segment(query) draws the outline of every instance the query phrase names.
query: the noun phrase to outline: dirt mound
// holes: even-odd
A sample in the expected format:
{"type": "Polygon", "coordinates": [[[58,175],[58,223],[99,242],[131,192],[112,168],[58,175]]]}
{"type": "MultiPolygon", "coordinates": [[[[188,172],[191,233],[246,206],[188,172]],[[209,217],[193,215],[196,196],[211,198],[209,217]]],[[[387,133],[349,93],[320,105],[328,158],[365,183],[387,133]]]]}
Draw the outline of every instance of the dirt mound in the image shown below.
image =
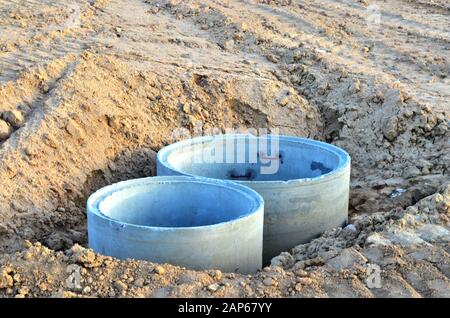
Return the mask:
{"type": "Polygon", "coordinates": [[[1,262],[0,293],[10,296],[77,295],[102,296],[338,296],[433,296],[448,293],[448,189],[450,157],[448,57],[448,29],[446,4],[414,2],[398,5],[393,2],[378,2],[370,8],[362,2],[306,1],[254,1],[218,3],[207,1],[45,1],[24,6],[13,0],[0,4],[1,34],[10,34],[8,38],[1,37],[0,56],[0,236],[1,262]],[[91,192],[111,182],[154,175],[154,152],[187,134],[223,132],[227,129],[267,128],[281,133],[324,140],[346,149],[352,155],[351,227],[336,229],[309,244],[299,246],[275,259],[274,266],[252,276],[193,271],[136,261],[118,261],[86,251],[85,199],[91,192]],[[367,288],[368,264],[380,265],[384,287],[377,291],[367,288]],[[80,270],[83,289],[72,287],[80,270]],[[441,256],[426,254],[424,246],[441,256]]]}
{"type": "Polygon", "coordinates": [[[282,297],[290,296],[335,297],[450,297],[450,236],[448,216],[450,212],[450,184],[443,186],[440,192],[425,198],[404,210],[397,210],[360,217],[352,224],[343,229],[336,229],[309,243],[295,247],[291,253],[283,253],[272,260],[272,265],[253,275],[242,275],[214,270],[202,272],[192,271],[169,265],[159,265],[143,261],[121,261],[99,255],[76,244],[64,252],[56,252],[36,243],[25,242],[25,250],[2,258],[0,262],[0,295],[20,297],[47,296],[81,297],[85,296],[102,297],[282,297]]]}

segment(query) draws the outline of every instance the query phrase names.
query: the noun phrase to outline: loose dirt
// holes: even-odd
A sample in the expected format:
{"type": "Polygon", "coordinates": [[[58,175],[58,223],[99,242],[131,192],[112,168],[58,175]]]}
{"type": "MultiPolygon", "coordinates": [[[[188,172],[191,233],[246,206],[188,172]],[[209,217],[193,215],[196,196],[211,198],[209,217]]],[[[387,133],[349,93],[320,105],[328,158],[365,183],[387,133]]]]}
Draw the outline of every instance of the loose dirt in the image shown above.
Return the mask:
{"type": "Polygon", "coordinates": [[[253,297],[317,296],[324,297],[423,297],[450,296],[449,244],[450,184],[450,84],[449,79],[450,7],[446,1],[361,1],[339,0],[301,1],[145,1],[141,0],[41,1],[2,0],[0,10],[0,296],[17,297],[57,296],[78,297],[196,297],[248,296],[253,297]],[[246,276],[212,270],[202,272],[132,260],[121,261],[92,253],[87,247],[85,200],[92,191],[112,182],[155,174],[154,159],[156,150],[182,137],[175,134],[181,128],[193,135],[205,130],[259,128],[326,141],[346,149],[352,155],[352,172],[349,227],[330,231],[310,243],[295,247],[272,260],[272,265],[254,275],[246,276]]]}

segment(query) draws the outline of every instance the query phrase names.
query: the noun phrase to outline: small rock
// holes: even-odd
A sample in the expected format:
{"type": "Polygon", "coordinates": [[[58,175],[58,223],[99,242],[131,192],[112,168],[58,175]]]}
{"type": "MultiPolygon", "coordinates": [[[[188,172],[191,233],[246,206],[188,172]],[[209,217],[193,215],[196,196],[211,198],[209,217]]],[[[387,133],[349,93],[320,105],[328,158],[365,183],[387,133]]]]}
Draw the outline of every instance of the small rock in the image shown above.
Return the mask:
{"type": "Polygon", "coordinates": [[[273,63],[278,63],[279,60],[277,56],[273,54],[267,54],[266,56],[267,60],[268,60],[273,63]]]}
{"type": "Polygon", "coordinates": [[[216,284],[212,284],[207,287],[209,291],[214,292],[215,292],[220,288],[219,284],[215,283],[216,284]]]}
{"type": "Polygon", "coordinates": [[[353,248],[349,248],[342,250],[340,254],[337,256],[327,261],[326,264],[336,270],[340,270],[345,268],[349,268],[356,264],[363,264],[367,262],[367,259],[360,253],[353,248]]]}
{"type": "Polygon", "coordinates": [[[328,53],[327,52],[327,50],[322,48],[315,48],[315,52],[322,54],[328,53]]]}
{"type": "Polygon", "coordinates": [[[2,118],[7,122],[13,127],[16,129],[17,129],[22,126],[23,122],[24,122],[24,118],[22,114],[19,110],[9,110],[11,111],[7,111],[2,114],[2,118]]]}
{"type": "Polygon", "coordinates": [[[266,286],[272,286],[274,284],[274,280],[270,277],[266,277],[263,281],[263,284],[266,286]]]}
{"type": "Polygon", "coordinates": [[[117,289],[121,292],[125,291],[129,288],[128,287],[125,283],[120,280],[117,280],[114,284],[117,289]]]}
{"type": "Polygon", "coordinates": [[[9,137],[13,131],[12,127],[5,121],[1,119],[0,120],[0,141],[3,141],[9,138],[9,137]]]}
{"type": "Polygon", "coordinates": [[[234,48],[234,44],[235,44],[233,39],[230,39],[224,42],[222,47],[224,47],[222,48],[228,51],[232,51],[234,48]]]}
{"type": "Polygon", "coordinates": [[[233,273],[229,273],[225,276],[229,279],[233,279],[237,276],[233,273]]]}
{"type": "Polygon", "coordinates": [[[8,288],[13,286],[14,282],[13,278],[10,274],[9,276],[10,271],[6,268],[0,272],[0,289],[3,289],[8,288]]]}
{"type": "Polygon", "coordinates": [[[76,244],[72,246],[71,250],[72,254],[71,256],[71,260],[76,263],[79,263],[89,268],[93,268],[97,267],[101,265],[101,261],[96,258],[95,254],[92,250],[88,249],[85,248],[77,244],[76,244]]]}
{"type": "Polygon", "coordinates": [[[448,130],[448,125],[444,122],[442,123],[441,123],[434,128],[434,130],[433,130],[436,135],[444,135],[448,130]]]}
{"type": "Polygon", "coordinates": [[[86,286],[82,291],[83,294],[89,294],[91,292],[91,288],[88,286],[86,286]]]}
{"type": "Polygon", "coordinates": [[[158,274],[159,275],[164,275],[166,271],[165,270],[162,266],[157,266],[154,268],[154,272],[158,274]]]}
{"type": "Polygon", "coordinates": [[[29,291],[29,287],[25,286],[22,287],[18,290],[18,294],[15,295],[15,298],[24,298],[28,295],[29,291]]]}
{"type": "Polygon", "coordinates": [[[240,29],[242,32],[246,32],[249,28],[247,23],[243,22],[240,24],[240,29]]]}
{"type": "Polygon", "coordinates": [[[297,279],[298,283],[302,285],[311,285],[313,282],[314,281],[310,278],[306,277],[301,277],[297,279]]]}
{"type": "Polygon", "coordinates": [[[357,93],[357,92],[361,91],[361,84],[358,78],[357,80],[356,80],[352,83],[351,84],[349,87],[349,92],[353,94],[357,93]]]}
{"type": "Polygon", "coordinates": [[[357,232],[356,228],[353,224],[349,224],[343,228],[345,229],[343,230],[346,230],[352,233],[356,233],[357,232]]]}
{"type": "Polygon", "coordinates": [[[445,243],[450,242],[450,231],[439,225],[433,224],[426,224],[422,226],[417,230],[420,238],[428,242],[435,243],[433,242],[441,243],[445,243]]]}
{"type": "Polygon", "coordinates": [[[280,98],[278,102],[280,106],[284,107],[285,106],[289,103],[289,98],[287,96],[283,96],[285,97],[280,98]]]}
{"type": "Polygon", "coordinates": [[[213,272],[212,275],[216,280],[221,280],[223,276],[222,272],[219,270],[217,270],[213,272]]]}
{"type": "Polygon", "coordinates": [[[386,121],[383,128],[383,133],[386,138],[387,139],[392,142],[393,141],[395,140],[399,133],[398,126],[398,118],[396,117],[391,117],[386,120],[386,121]]]}
{"type": "Polygon", "coordinates": [[[9,233],[8,232],[8,229],[6,225],[2,223],[0,223],[0,235],[5,234],[9,233]]]}
{"type": "Polygon", "coordinates": [[[390,198],[394,198],[399,196],[406,192],[406,190],[401,188],[397,188],[389,194],[389,195],[390,198]]]}
{"type": "Polygon", "coordinates": [[[138,278],[134,281],[134,285],[140,288],[141,287],[143,287],[145,283],[145,280],[141,277],[139,278],[138,278]]]}
{"type": "Polygon", "coordinates": [[[285,267],[287,268],[292,266],[293,264],[294,266],[295,261],[293,257],[290,253],[286,252],[282,252],[281,254],[271,259],[271,266],[276,266],[285,267]]]}
{"type": "Polygon", "coordinates": [[[72,120],[70,120],[67,124],[65,128],[68,133],[73,137],[77,139],[82,139],[84,136],[84,134],[81,128],[72,120]]]}
{"type": "Polygon", "coordinates": [[[403,172],[403,177],[407,179],[415,177],[419,175],[421,175],[421,170],[419,169],[415,166],[409,166],[411,167],[407,167],[403,172]]]}
{"type": "Polygon", "coordinates": [[[305,277],[308,276],[308,272],[302,269],[297,269],[295,272],[295,274],[301,277],[305,277]]]}
{"type": "Polygon", "coordinates": [[[160,8],[158,7],[152,7],[149,11],[153,14],[157,14],[160,10],[160,8]]]}
{"type": "Polygon", "coordinates": [[[184,113],[189,114],[191,110],[191,109],[189,104],[183,104],[182,108],[184,113]]]}

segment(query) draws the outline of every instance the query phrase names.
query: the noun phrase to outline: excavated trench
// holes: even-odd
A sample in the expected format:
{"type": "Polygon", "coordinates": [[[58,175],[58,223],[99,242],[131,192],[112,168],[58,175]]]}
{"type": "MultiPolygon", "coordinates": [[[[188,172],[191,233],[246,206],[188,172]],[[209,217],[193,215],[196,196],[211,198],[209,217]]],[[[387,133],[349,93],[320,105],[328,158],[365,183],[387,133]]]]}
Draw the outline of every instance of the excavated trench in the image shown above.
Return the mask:
{"type": "MultiPolygon", "coordinates": [[[[58,239],[66,233],[71,233],[63,227],[54,226],[58,234],[55,240],[55,234],[44,235],[42,239],[42,243],[52,249],[57,250],[64,250],[70,248],[75,242],[87,247],[87,232],[86,203],[89,196],[96,191],[110,184],[122,181],[139,178],[156,176],[156,152],[149,148],[142,148],[133,150],[127,149],[123,150],[120,154],[108,162],[103,169],[97,169],[86,174],[86,180],[83,185],[79,194],[73,196],[69,195],[66,201],[75,203],[76,216],[78,215],[76,227],[80,234],[77,240],[58,239]]],[[[59,210],[64,211],[75,208],[72,204],[69,206],[61,204],[59,210]]]]}
{"type": "MultiPolygon", "coordinates": [[[[409,206],[436,190],[444,176],[435,175],[431,178],[417,179],[405,194],[406,183],[394,175],[387,175],[388,183],[376,177],[387,173],[385,167],[373,167],[363,159],[371,156],[361,157],[358,152],[358,140],[353,141],[344,136],[348,131],[342,123],[343,119],[337,116],[338,110],[329,111],[326,107],[312,106],[319,102],[312,97],[303,100],[294,90],[290,94],[289,107],[279,107],[279,83],[255,80],[247,86],[248,80],[233,76],[221,79],[218,74],[183,76],[181,80],[168,77],[157,79],[151,71],[134,73],[126,66],[112,59],[93,56],[76,66],[54,85],[53,89],[39,97],[40,103],[34,107],[44,109],[46,121],[29,114],[26,123],[3,144],[3,152],[14,158],[20,158],[20,165],[35,175],[37,181],[47,185],[49,190],[38,197],[30,190],[36,202],[13,197],[11,206],[13,215],[6,218],[7,228],[6,239],[1,242],[6,252],[12,252],[23,249],[20,243],[22,239],[40,242],[54,250],[65,250],[77,243],[87,247],[86,212],[86,201],[90,194],[104,186],[120,181],[142,177],[155,176],[155,154],[159,149],[175,141],[174,130],[181,128],[189,134],[198,134],[198,123],[202,123],[206,135],[210,127],[225,133],[225,128],[278,128],[281,133],[308,137],[320,140],[334,140],[335,144],[350,152],[353,158],[349,214],[371,213],[409,206]],[[84,77],[86,67],[102,77],[81,87],[73,86],[74,81],[84,77]],[[49,182],[44,169],[57,169],[56,182],[49,182]],[[85,95],[96,95],[99,101],[88,107],[85,95]],[[74,162],[73,157],[77,149],[81,150],[85,159],[74,162]],[[68,103],[60,97],[62,93],[75,90],[68,103]],[[36,126],[43,139],[34,140],[35,135],[28,133],[36,126]],[[248,99],[245,88],[254,91],[252,100],[248,99]],[[70,116],[62,121],[59,114],[65,110],[70,116]],[[295,129],[285,124],[294,121],[297,125],[295,129]],[[55,103],[56,107],[48,109],[49,100],[55,103]],[[35,144],[35,149],[30,149],[26,142],[35,144]],[[61,131],[59,122],[67,122],[61,131]],[[82,111],[72,117],[75,109],[82,111]],[[29,209],[34,212],[17,213],[29,209]],[[227,82],[227,89],[220,88],[227,82]]],[[[393,152],[381,145],[379,150],[389,156],[393,152]]],[[[12,162],[6,165],[14,173],[18,171],[12,162]]],[[[22,173],[13,178],[27,178],[22,173]]],[[[35,108],[34,114],[40,114],[35,108]]]]}
{"type": "MultiPolygon", "coordinates": [[[[197,133],[195,123],[200,120],[205,127],[218,127],[223,133],[225,128],[261,128],[276,127],[288,134],[312,137],[319,140],[336,139],[335,133],[342,132],[342,118],[338,118],[325,108],[321,108],[321,114],[309,103],[301,107],[310,107],[307,111],[317,114],[312,119],[302,111],[297,113],[301,118],[295,131],[282,125],[294,110],[283,108],[281,113],[277,114],[269,109],[277,106],[269,104],[262,110],[258,100],[250,102],[232,87],[229,92],[223,92],[218,89],[222,82],[204,76],[195,75],[181,83],[184,92],[181,99],[185,101],[180,103],[180,93],[176,92],[168,93],[164,81],[174,81],[169,78],[160,83],[154,79],[132,84],[137,78],[126,69],[120,69],[124,78],[119,80],[118,85],[141,85],[143,90],[131,95],[138,105],[137,111],[141,117],[126,112],[121,114],[105,114],[106,119],[99,121],[98,129],[109,130],[108,134],[113,141],[106,141],[115,150],[87,154],[94,162],[93,166],[80,164],[77,179],[82,184],[71,184],[70,179],[63,179],[62,187],[51,187],[47,194],[55,209],[54,214],[39,221],[43,226],[37,231],[26,233],[18,229],[13,237],[19,237],[33,241],[36,240],[55,250],[64,250],[76,243],[86,246],[86,201],[89,195],[102,187],[115,182],[142,177],[155,176],[155,154],[163,146],[175,141],[173,137],[173,129],[184,127],[190,133],[197,133]],[[156,117],[164,103],[176,112],[178,116],[168,114],[161,118],[156,117]],[[147,120],[155,118],[157,125],[148,126],[147,120]],[[218,114],[213,114],[216,105],[220,105],[218,114]],[[262,114],[271,120],[260,121],[262,114]],[[255,127],[250,126],[256,121],[259,126],[255,127]],[[196,99],[192,101],[192,95],[196,95],[196,99]],[[189,105],[188,109],[182,105],[189,105]]],[[[396,195],[395,179],[392,185],[383,183],[374,185],[369,193],[365,191],[371,181],[381,170],[376,169],[368,170],[371,174],[365,177],[360,174],[366,164],[360,161],[356,155],[352,168],[353,176],[350,197],[350,213],[370,213],[372,207],[379,206],[385,211],[395,207],[411,205],[435,190],[434,182],[419,189],[420,183],[408,193],[396,195]],[[377,204],[375,193],[379,196],[378,192],[383,192],[382,205],[377,204]]],[[[77,149],[82,138],[85,147],[93,147],[104,142],[105,134],[73,138],[74,132],[66,126],[69,137],[63,136],[67,148],[77,149]]],[[[100,63],[100,69],[106,68],[105,79],[113,72],[104,60],[100,59],[91,64],[92,60],[87,63],[94,70],[100,63]]],[[[42,97],[43,103],[57,95],[63,88],[56,85],[54,90],[42,97]]],[[[26,213],[19,216],[25,219],[18,224],[27,224],[35,222],[34,214],[28,223],[26,213]]],[[[85,108],[82,114],[88,121],[92,108],[85,108]]],[[[10,252],[21,248],[17,244],[5,249],[10,252]]],[[[341,145],[352,152],[353,146],[345,143],[341,145]]],[[[44,132],[43,136],[53,135],[51,128],[44,132]]],[[[136,76],[140,79],[148,76],[141,74],[136,76]]],[[[46,138],[43,143],[47,145],[50,138],[46,138]]],[[[75,118],[76,123],[80,123],[81,118],[75,118]]],[[[67,76],[77,76],[75,68],[75,73],[67,76]]],[[[239,80],[234,85],[241,86],[239,80]]],[[[296,102],[296,94],[291,98],[296,102]]],[[[175,87],[181,84],[173,82],[175,87]]],[[[75,124],[82,128],[83,124],[75,124]]],[[[273,101],[278,104],[278,98],[273,101]]],[[[99,120],[97,114],[94,119],[99,120]]]]}

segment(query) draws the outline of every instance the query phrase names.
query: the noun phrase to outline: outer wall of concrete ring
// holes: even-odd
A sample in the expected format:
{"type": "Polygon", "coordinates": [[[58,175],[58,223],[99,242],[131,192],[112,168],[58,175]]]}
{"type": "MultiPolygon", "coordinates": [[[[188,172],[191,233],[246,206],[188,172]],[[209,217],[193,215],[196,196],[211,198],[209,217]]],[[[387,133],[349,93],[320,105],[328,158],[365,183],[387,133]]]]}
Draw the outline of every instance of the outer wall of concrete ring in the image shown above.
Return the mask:
{"type": "MultiPolygon", "coordinates": [[[[272,180],[265,181],[249,180],[232,180],[235,182],[249,187],[261,194],[265,202],[263,257],[264,263],[268,263],[272,257],[277,256],[280,252],[288,251],[296,245],[308,242],[324,232],[333,228],[342,226],[347,222],[348,214],[350,171],[350,157],[344,150],[329,144],[309,139],[284,136],[280,136],[280,152],[285,154],[285,165],[300,165],[299,158],[308,165],[320,168],[330,164],[330,158],[335,157],[333,167],[316,177],[296,178],[294,174],[292,179],[283,176],[283,180],[277,180],[275,175],[272,180]],[[321,163],[321,154],[328,158],[321,163]],[[312,158],[307,158],[309,150],[312,158]],[[290,145],[286,149],[285,145],[290,145]]],[[[193,175],[189,169],[184,170],[171,164],[169,158],[182,154],[181,158],[189,159],[188,149],[192,145],[207,145],[218,138],[240,138],[245,135],[221,135],[200,137],[175,143],[160,150],[157,157],[157,175],[193,175]]],[[[203,169],[197,169],[196,172],[210,171],[215,170],[210,167],[203,169]]],[[[201,175],[205,178],[210,176],[206,174],[201,175]]],[[[222,165],[229,170],[229,165],[222,165]]],[[[221,173],[212,172],[216,176],[221,173]]]]}
{"type": "MultiPolygon", "coordinates": [[[[251,189],[231,182],[202,178],[171,176],[136,179],[122,182],[105,187],[92,194],[87,203],[89,245],[94,251],[121,259],[133,258],[147,260],[158,263],[168,263],[192,269],[219,269],[227,272],[254,273],[262,267],[262,243],[264,204],[262,197],[251,189]],[[172,226],[154,226],[124,222],[118,215],[126,215],[126,206],[133,214],[138,210],[131,205],[136,201],[139,209],[139,202],[143,197],[149,202],[141,202],[142,206],[161,204],[143,212],[148,213],[159,213],[171,205],[183,207],[190,206],[185,209],[176,209],[183,213],[197,209],[206,209],[204,213],[214,213],[218,206],[226,207],[232,205],[243,210],[234,211],[233,217],[219,216],[220,223],[202,225],[197,217],[195,226],[180,226],[176,224],[172,226]],[[153,195],[155,187],[162,187],[170,185],[164,192],[168,196],[162,200],[147,198],[153,195]],[[153,189],[142,195],[132,197],[134,191],[145,192],[146,186],[153,189]],[[127,202],[123,201],[125,197],[132,198],[127,202]],[[212,210],[207,210],[212,206],[217,207],[212,210]]],[[[172,218],[170,222],[176,222],[177,218],[172,218]]]]}

